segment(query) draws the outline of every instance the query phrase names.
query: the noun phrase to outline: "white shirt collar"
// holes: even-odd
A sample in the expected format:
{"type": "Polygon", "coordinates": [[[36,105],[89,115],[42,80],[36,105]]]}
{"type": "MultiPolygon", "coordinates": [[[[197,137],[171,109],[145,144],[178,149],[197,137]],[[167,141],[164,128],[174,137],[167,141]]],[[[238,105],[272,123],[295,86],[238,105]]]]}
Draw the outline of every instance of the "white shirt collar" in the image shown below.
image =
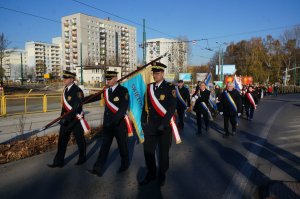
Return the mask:
{"type": "Polygon", "coordinates": [[[112,93],[114,91],[119,84],[118,83],[112,87],[109,88],[112,88],[112,93]]]}
{"type": "Polygon", "coordinates": [[[67,87],[68,89],[69,92],[71,88],[71,87],[75,84],[73,83],[67,87]]]}
{"type": "Polygon", "coordinates": [[[155,82],[155,86],[161,87],[160,86],[164,80],[160,81],[162,82],[156,83],[155,82]]]}

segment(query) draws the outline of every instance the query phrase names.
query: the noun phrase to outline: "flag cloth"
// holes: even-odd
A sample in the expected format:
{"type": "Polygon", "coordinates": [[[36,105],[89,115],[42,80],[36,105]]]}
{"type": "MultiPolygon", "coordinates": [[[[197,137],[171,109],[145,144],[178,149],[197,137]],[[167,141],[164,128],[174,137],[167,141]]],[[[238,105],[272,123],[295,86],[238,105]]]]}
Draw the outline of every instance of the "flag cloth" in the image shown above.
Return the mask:
{"type": "Polygon", "coordinates": [[[209,73],[206,78],[205,81],[206,87],[210,92],[209,102],[211,106],[214,110],[217,110],[217,108],[215,94],[214,86],[212,82],[212,75],[213,74],[209,73]]]}
{"type": "Polygon", "coordinates": [[[151,67],[146,67],[146,68],[142,70],[138,73],[129,78],[121,84],[128,89],[129,99],[129,116],[136,130],[140,142],[143,143],[144,141],[144,135],[141,124],[141,118],[144,102],[144,96],[147,89],[147,84],[153,82],[153,78],[151,74],[151,67]]]}
{"type": "Polygon", "coordinates": [[[241,77],[237,77],[235,74],[234,79],[234,88],[238,91],[240,92],[242,88],[241,77]]]}

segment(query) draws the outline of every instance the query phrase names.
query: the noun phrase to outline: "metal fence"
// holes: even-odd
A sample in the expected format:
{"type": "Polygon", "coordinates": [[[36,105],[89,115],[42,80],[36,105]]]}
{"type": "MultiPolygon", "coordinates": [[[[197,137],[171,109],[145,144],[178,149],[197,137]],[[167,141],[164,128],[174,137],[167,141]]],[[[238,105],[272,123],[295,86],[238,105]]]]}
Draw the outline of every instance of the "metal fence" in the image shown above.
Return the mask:
{"type": "MultiPolygon", "coordinates": [[[[33,94],[11,95],[5,95],[1,96],[0,103],[0,116],[6,116],[22,114],[31,113],[38,113],[54,111],[60,110],[62,105],[61,97],[61,93],[55,93],[51,94],[33,94]]],[[[104,103],[102,99],[100,102],[96,102],[86,105],[84,107],[103,106],[104,103]]]]}

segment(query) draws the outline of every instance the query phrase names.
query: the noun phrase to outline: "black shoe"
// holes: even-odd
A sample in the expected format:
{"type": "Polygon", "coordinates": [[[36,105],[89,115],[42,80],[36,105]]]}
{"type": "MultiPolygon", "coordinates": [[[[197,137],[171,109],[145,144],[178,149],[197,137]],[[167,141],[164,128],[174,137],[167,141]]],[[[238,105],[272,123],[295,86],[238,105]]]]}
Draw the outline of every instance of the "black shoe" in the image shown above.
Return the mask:
{"type": "Polygon", "coordinates": [[[79,158],[76,164],[74,165],[81,165],[85,163],[86,161],[86,157],[82,157],[84,158],[79,158]]]}
{"type": "Polygon", "coordinates": [[[88,170],[89,173],[93,175],[95,175],[99,177],[102,177],[103,173],[104,172],[100,172],[94,169],[90,169],[92,170],[88,170]]]}
{"type": "Polygon", "coordinates": [[[122,166],[118,169],[117,173],[121,173],[125,171],[129,168],[129,165],[124,165],[126,166],[120,165],[122,166]]]}
{"type": "Polygon", "coordinates": [[[165,184],[166,179],[165,175],[161,175],[163,176],[159,176],[158,183],[160,187],[164,186],[165,184]]]}
{"type": "Polygon", "coordinates": [[[210,128],[208,127],[206,127],[206,132],[209,133],[210,128]]]}
{"type": "Polygon", "coordinates": [[[46,165],[50,168],[58,168],[56,167],[62,168],[63,166],[63,164],[60,164],[55,163],[51,164],[48,164],[46,165]]]}
{"type": "Polygon", "coordinates": [[[225,133],[224,135],[223,133],[223,138],[228,138],[229,137],[229,133],[225,133]]]}
{"type": "Polygon", "coordinates": [[[154,175],[152,175],[148,173],[145,178],[141,181],[139,183],[140,186],[146,185],[150,183],[152,181],[156,180],[156,176],[154,175]]]}

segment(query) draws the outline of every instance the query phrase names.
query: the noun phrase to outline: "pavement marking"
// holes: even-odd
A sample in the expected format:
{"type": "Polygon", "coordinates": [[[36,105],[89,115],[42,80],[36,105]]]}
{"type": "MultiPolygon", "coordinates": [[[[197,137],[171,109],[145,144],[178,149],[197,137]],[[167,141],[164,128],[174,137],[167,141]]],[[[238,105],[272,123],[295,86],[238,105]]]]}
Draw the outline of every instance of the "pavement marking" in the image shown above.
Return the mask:
{"type": "MultiPolygon", "coordinates": [[[[248,183],[248,179],[251,175],[253,171],[253,167],[256,167],[256,163],[259,156],[255,155],[260,153],[261,149],[260,147],[255,147],[252,152],[248,151],[245,156],[248,161],[241,165],[239,169],[236,170],[231,181],[222,197],[222,199],[239,199],[243,197],[243,195],[248,183]]],[[[263,139],[259,139],[256,144],[259,145],[263,145],[268,135],[272,125],[277,116],[280,112],[286,105],[283,105],[282,107],[278,109],[266,123],[266,124],[263,130],[262,129],[262,134],[258,135],[263,139]]]]}
{"type": "Polygon", "coordinates": [[[292,143],[280,144],[276,146],[282,148],[287,148],[296,146],[300,146],[300,140],[299,142],[294,142],[292,143]]]}
{"type": "MultiPolygon", "coordinates": [[[[277,139],[284,140],[297,139],[299,139],[300,137],[300,135],[294,135],[290,136],[286,135],[284,137],[280,137],[277,139]]],[[[298,131],[299,131],[299,130],[298,129],[298,131]]]]}

